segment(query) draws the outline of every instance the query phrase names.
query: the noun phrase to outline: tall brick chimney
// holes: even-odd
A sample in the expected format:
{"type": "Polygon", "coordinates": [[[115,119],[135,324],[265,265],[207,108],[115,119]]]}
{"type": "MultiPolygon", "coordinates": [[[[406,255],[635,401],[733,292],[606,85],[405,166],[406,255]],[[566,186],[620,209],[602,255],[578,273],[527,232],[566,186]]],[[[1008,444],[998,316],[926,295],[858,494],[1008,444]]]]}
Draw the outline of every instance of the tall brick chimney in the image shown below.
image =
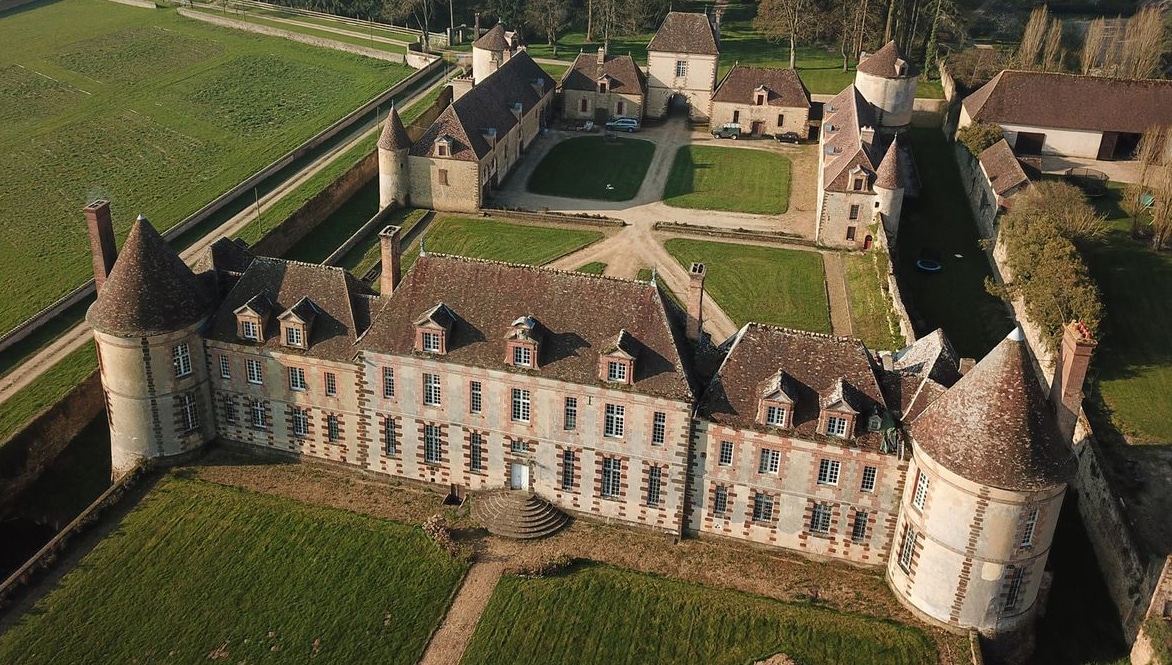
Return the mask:
{"type": "Polygon", "coordinates": [[[604,45],[598,48],[596,64],[601,67],[605,63],[605,59],[607,54],[607,47],[604,43],[604,45]]]}
{"type": "Polygon", "coordinates": [[[381,260],[380,292],[384,297],[392,294],[399,284],[401,279],[401,263],[400,226],[387,226],[379,233],[381,260]]]}
{"type": "Polygon", "coordinates": [[[112,269],[117,257],[117,252],[112,223],[109,200],[97,200],[83,208],[91,243],[93,268],[96,289],[100,291],[112,269]]]}
{"type": "Polygon", "coordinates": [[[1050,396],[1056,410],[1058,425],[1064,440],[1070,442],[1072,438],[1083,398],[1083,387],[1093,350],[1097,343],[1092,337],[1088,329],[1081,322],[1073,321],[1064,326],[1059,357],[1055,369],[1050,396]]]}
{"type": "Polygon", "coordinates": [[[706,269],[704,263],[692,263],[689,272],[690,279],[687,297],[687,316],[686,335],[689,340],[698,342],[702,333],[702,321],[703,291],[706,269]]]}

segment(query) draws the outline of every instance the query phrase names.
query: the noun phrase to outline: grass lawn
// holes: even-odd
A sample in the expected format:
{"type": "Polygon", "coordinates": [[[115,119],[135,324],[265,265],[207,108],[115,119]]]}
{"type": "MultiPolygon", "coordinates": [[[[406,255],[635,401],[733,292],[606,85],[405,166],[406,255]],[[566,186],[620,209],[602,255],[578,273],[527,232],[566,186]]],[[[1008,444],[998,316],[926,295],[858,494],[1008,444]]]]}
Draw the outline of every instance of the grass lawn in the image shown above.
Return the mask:
{"type": "Polygon", "coordinates": [[[576,272],[595,275],[602,275],[607,267],[607,264],[602,262],[592,262],[579,267],[576,272]]]}
{"type": "Polygon", "coordinates": [[[27,423],[30,419],[62,398],[98,367],[94,342],[90,341],[58,362],[3,403],[3,407],[0,411],[0,445],[27,423]]]}
{"type": "Polygon", "coordinates": [[[985,279],[991,275],[990,266],[978,243],[979,235],[969,207],[951,147],[939,132],[931,129],[911,129],[909,134],[921,185],[920,198],[906,200],[902,213],[897,243],[899,258],[896,268],[913,321],[921,333],[943,328],[954,348],[963,357],[980,359],[1011,330],[1012,325],[1002,301],[986,292],[985,279]],[[915,263],[924,253],[939,258],[944,267],[941,273],[928,274],[915,270],[915,263]]]}
{"type": "Polygon", "coordinates": [[[653,274],[653,269],[644,267],[639,269],[635,279],[642,281],[650,281],[653,274]]]}
{"type": "Polygon", "coordinates": [[[674,238],[665,242],[665,248],[686,268],[694,262],[703,262],[707,265],[706,290],[739,327],[750,321],[824,333],[832,332],[822,256],[815,252],[674,238]]]}
{"type": "Polygon", "coordinates": [[[663,195],[664,203],[674,207],[765,214],[781,214],[787,211],[790,185],[790,160],[783,155],[760,150],[698,146],[682,146],[676,153],[663,195]]]}
{"type": "Polygon", "coordinates": [[[319,264],[345,242],[378,212],[378,181],[377,177],[360,189],[330,217],[322,221],[319,227],[305,237],[285,254],[285,258],[319,264]]]}
{"type": "MultiPolygon", "coordinates": [[[[338,265],[348,270],[355,276],[360,278],[381,259],[381,252],[377,230],[359,243],[339,260],[338,265]]],[[[401,208],[392,213],[386,220],[386,225],[396,225],[401,227],[401,237],[406,235],[419,221],[426,214],[428,210],[408,208],[401,208]]]]}
{"type": "MultiPolygon", "coordinates": [[[[542,265],[580,249],[602,238],[604,233],[597,231],[523,225],[483,218],[442,217],[434,220],[426,230],[423,239],[426,249],[430,252],[532,265],[542,265]]],[[[403,270],[408,269],[418,257],[419,249],[417,244],[403,254],[403,270]]]]}
{"type": "Polygon", "coordinates": [[[872,254],[846,254],[844,260],[851,317],[854,334],[872,350],[899,350],[908,344],[899,333],[899,327],[885,283],[881,282],[872,254]]]}
{"type": "Polygon", "coordinates": [[[439,622],[465,570],[414,527],[193,480],[166,477],[59,585],[0,638],[0,662],[43,663],[173,662],[223,660],[227,662],[416,663],[430,634],[439,622]]]}
{"type": "Polygon", "coordinates": [[[785,603],[733,591],[714,589],[601,565],[586,564],[565,575],[536,579],[503,576],[494,592],[465,653],[462,665],[516,664],[670,664],[743,665],[782,651],[802,663],[868,665],[905,665],[935,663],[937,657],[931,640],[919,629],[869,617],[841,613],[815,606],[785,603]]]}
{"type": "Polygon", "coordinates": [[[655,144],[647,141],[623,137],[610,141],[601,136],[588,136],[569,139],[554,146],[535,169],[527,185],[528,190],[534,193],[555,196],[614,201],[625,201],[636,197],[655,151],[655,144]]]}
{"type": "Polygon", "coordinates": [[[151,11],[93,0],[63,0],[5,14],[0,23],[0,152],[7,168],[0,170],[0,188],[11,201],[36,201],[38,205],[8,205],[0,213],[0,243],[7,259],[0,268],[0,289],[8,298],[0,316],[0,331],[9,329],[85,280],[92,271],[81,208],[89,200],[100,196],[112,199],[116,234],[123,237],[140,211],[164,230],[412,71],[407,67],[269,37],[220,28],[180,17],[172,10],[151,11]]]}
{"type": "MultiPolygon", "coordinates": [[[[285,21],[268,19],[261,16],[246,13],[230,12],[225,14],[221,11],[208,8],[199,8],[194,11],[215,16],[220,16],[252,24],[264,26],[323,39],[331,40],[395,54],[405,54],[408,50],[405,44],[380,41],[374,41],[364,37],[342,34],[332,30],[315,28],[291,23],[285,21]]],[[[361,28],[349,28],[357,32],[361,28]]]]}

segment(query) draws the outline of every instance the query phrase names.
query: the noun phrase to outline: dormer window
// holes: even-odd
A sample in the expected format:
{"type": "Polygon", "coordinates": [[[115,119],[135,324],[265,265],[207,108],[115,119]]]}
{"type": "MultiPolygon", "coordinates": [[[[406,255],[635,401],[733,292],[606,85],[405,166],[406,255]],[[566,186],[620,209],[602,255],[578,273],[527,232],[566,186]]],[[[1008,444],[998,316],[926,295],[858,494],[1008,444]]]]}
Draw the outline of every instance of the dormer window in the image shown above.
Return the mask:
{"type": "Polygon", "coordinates": [[[794,380],[782,370],[778,370],[760,386],[760,399],[757,417],[757,422],[768,427],[787,428],[791,426],[792,416],[796,399],[796,388],[794,380]]]}
{"type": "Polygon", "coordinates": [[[285,329],[285,343],[287,346],[298,347],[304,346],[303,338],[304,336],[303,332],[299,327],[290,326],[285,329]]]}
{"type": "Polygon", "coordinates": [[[515,367],[527,369],[535,369],[538,365],[538,354],[542,329],[536,319],[531,316],[523,316],[514,320],[505,336],[506,346],[505,362],[515,367]]]}
{"type": "Polygon", "coordinates": [[[602,94],[606,94],[608,91],[608,82],[605,78],[598,81],[598,93],[602,94]]]}
{"type": "Polygon", "coordinates": [[[628,364],[622,361],[614,360],[609,360],[607,363],[607,381],[624,383],[628,383],[628,364]]]}
{"type": "Polygon", "coordinates": [[[255,341],[259,340],[258,324],[255,320],[245,319],[240,322],[241,326],[241,336],[245,339],[255,341]]]}
{"type": "Polygon", "coordinates": [[[635,339],[625,329],[620,331],[613,345],[600,356],[600,379],[608,383],[616,383],[629,385],[633,383],[634,367],[634,362],[638,354],[638,345],[635,339]]]}
{"type": "Polygon", "coordinates": [[[435,140],[435,157],[452,157],[452,137],[444,136],[435,140]]]}
{"type": "Polygon", "coordinates": [[[852,437],[859,412],[853,405],[859,402],[861,398],[856,389],[840,377],[822,397],[821,402],[821,411],[818,431],[825,436],[848,439],[852,437]]]}
{"type": "Polygon", "coordinates": [[[788,410],[782,406],[776,405],[767,405],[765,408],[766,415],[765,422],[766,425],[776,427],[784,427],[786,423],[786,418],[788,414],[788,410]]]}
{"type": "Polygon", "coordinates": [[[851,181],[851,187],[852,191],[863,191],[866,189],[868,176],[867,172],[857,165],[850,173],[851,181]]]}
{"type": "Polygon", "coordinates": [[[264,321],[271,310],[272,304],[264,295],[258,294],[233,312],[237,319],[237,335],[239,339],[254,342],[264,342],[264,321]]]}
{"type": "Polygon", "coordinates": [[[754,105],[759,106],[765,105],[768,95],[768,91],[762,86],[758,86],[754,93],[754,105]]]}
{"type": "Polygon", "coordinates": [[[432,332],[421,332],[421,342],[422,350],[427,353],[442,353],[441,334],[432,332]]]}
{"type": "Polygon", "coordinates": [[[513,347],[513,365],[527,368],[532,366],[532,350],[526,346],[517,345],[513,347]]]}
{"type": "Polygon", "coordinates": [[[278,317],[281,326],[283,342],[285,346],[296,348],[308,348],[310,329],[319,310],[308,297],[303,297],[292,307],[287,310],[278,317]]]}
{"type": "Polygon", "coordinates": [[[848,417],[828,415],[826,419],[826,435],[841,438],[845,438],[848,430],[849,421],[848,417]]]}
{"type": "Polygon", "coordinates": [[[418,352],[432,354],[443,354],[447,352],[451,333],[455,322],[455,317],[447,305],[441,302],[430,309],[419,319],[414,322],[416,332],[414,349],[418,352]]]}

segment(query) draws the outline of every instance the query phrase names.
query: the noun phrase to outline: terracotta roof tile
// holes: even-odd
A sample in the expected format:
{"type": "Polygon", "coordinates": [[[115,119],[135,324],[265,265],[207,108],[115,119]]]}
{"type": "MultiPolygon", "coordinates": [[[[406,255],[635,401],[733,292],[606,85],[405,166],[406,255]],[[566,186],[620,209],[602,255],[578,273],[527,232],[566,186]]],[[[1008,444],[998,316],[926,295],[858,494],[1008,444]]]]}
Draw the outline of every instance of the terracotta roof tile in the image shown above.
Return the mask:
{"type": "Polygon", "coordinates": [[[742,104],[752,104],[755,100],[755,94],[758,87],[764,86],[768,92],[766,103],[770,106],[793,108],[810,108],[809,93],[795,70],[791,69],[740,66],[736,65],[730,70],[719,84],[713,97],[713,102],[724,102],[742,104]]]}
{"type": "Polygon", "coordinates": [[[377,144],[378,148],[389,150],[396,150],[410,148],[411,142],[396,107],[393,104],[377,144]]]}
{"type": "Polygon", "coordinates": [[[494,27],[490,29],[482,36],[473,42],[473,47],[485,50],[494,51],[502,51],[509,50],[512,46],[507,37],[503,24],[497,23],[494,27]]]}
{"type": "Polygon", "coordinates": [[[602,67],[597,64],[597,54],[581,53],[563,76],[560,84],[563,89],[586,91],[594,91],[597,86],[597,80],[607,75],[610,79],[609,87],[612,92],[643,95],[646,87],[644,75],[630,55],[618,56],[606,55],[602,67]]]}
{"type": "Polygon", "coordinates": [[[857,67],[857,71],[876,76],[893,79],[898,78],[908,78],[918,76],[921,72],[914,62],[911,62],[896,44],[893,39],[877,51],[867,56],[860,61],[857,67]],[[901,66],[904,70],[900,72],[901,66]]]}
{"type": "Polygon", "coordinates": [[[877,170],[875,186],[890,190],[898,189],[903,187],[899,158],[898,138],[892,141],[877,170]]]}
{"type": "Polygon", "coordinates": [[[910,345],[892,354],[892,369],[884,372],[883,384],[888,405],[898,405],[903,421],[910,421],[960,378],[958,357],[942,331],[938,329],[918,339],[910,345]]]}
{"type": "Polygon", "coordinates": [[[669,12],[648,45],[647,50],[672,53],[688,53],[708,55],[719,55],[719,50],[711,24],[706,14],[697,13],[669,12]]]}
{"type": "Polygon", "coordinates": [[[1011,189],[1029,181],[1027,176],[1016,156],[1007,142],[1004,138],[982,151],[979,157],[980,165],[997,195],[1003,195],[1011,189]]]}
{"type": "Polygon", "coordinates": [[[882,155],[879,146],[865,141],[861,128],[874,126],[874,119],[870,105],[852,84],[823,105],[822,142],[821,148],[824,152],[823,181],[826,191],[852,192],[850,172],[857,166],[869,174],[866,191],[870,192],[878,162],[877,155],[882,155]]]}

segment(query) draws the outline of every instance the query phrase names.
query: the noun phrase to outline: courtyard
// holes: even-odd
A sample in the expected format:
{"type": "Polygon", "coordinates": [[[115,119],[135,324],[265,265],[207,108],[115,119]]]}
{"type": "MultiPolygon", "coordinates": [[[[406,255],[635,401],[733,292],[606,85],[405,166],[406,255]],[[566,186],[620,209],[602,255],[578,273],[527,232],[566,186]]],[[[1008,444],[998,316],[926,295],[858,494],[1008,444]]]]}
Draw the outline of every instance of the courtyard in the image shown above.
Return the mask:
{"type": "Polygon", "coordinates": [[[633,199],[638,193],[655,152],[655,144],[648,141],[624,137],[584,136],[562,141],[547,153],[529,179],[528,190],[535,193],[555,196],[613,201],[627,201],[633,199]]]}
{"type": "Polygon", "coordinates": [[[680,147],[676,153],[663,195],[664,202],[673,207],[707,210],[719,210],[768,215],[785,213],[788,209],[790,184],[790,160],[784,155],[765,150],[749,150],[696,145],[680,147]]]}

